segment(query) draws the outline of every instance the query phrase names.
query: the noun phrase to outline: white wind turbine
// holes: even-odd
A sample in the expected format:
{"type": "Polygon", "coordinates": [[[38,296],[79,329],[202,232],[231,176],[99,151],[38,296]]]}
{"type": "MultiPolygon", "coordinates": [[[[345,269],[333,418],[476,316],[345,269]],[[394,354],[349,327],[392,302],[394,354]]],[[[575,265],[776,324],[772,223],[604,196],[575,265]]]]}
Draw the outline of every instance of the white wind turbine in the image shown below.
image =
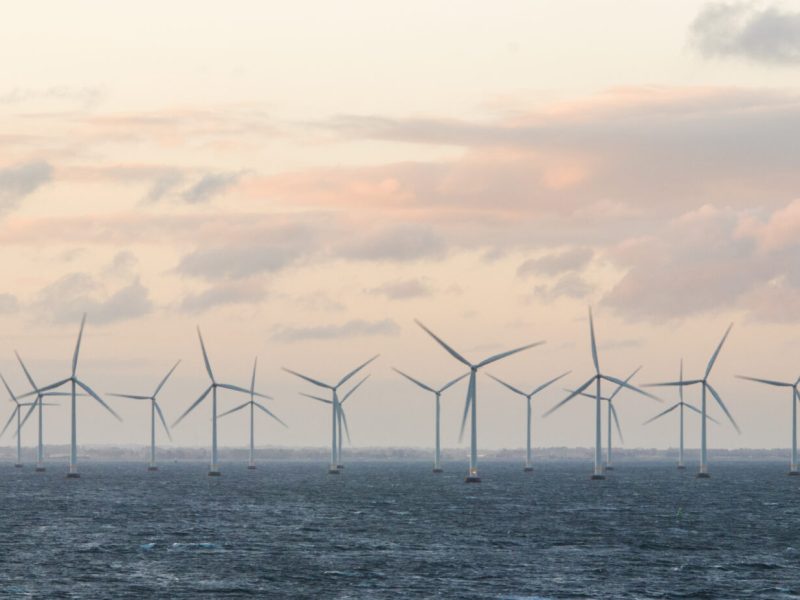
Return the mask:
{"type": "Polygon", "coordinates": [[[417,320],[416,323],[447,351],[450,355],[470,369],[467,396],[461,426],[460,439],[462,439],[468,413],[471,415],[470,460],[468,476],[464,479],[468,483],[479,483],[481,480],[478,474],[477,461],[478,457],[477,444],[477,401],[476,378],[479,369],[489,364],[524,350],[543,344],[544,341],[535,342],[512,350],[497,354],[475,364],[471,363],[447,344],[430,330],[417,320]]]}
{"type": "Polygon", "coordinates": [[[596,424],[594,469],[591,479],[600,480],[605,479],[602,461],[602,426],[601,403],[602,399],[601,386],[602,379],[656,400],[660,402],[658,398],[618,378],[602,373],[600,369],[591,308],[589,308],[589,315],[591,350],[595,373],[591,378],[572,392],[568,396],[545,413],[544,417],[548,416],[595,383],[596,417],[596,424]]]}
{"type": "MultiPolygon", "coordinates": [[[[674,410],[679,408],[679,452],[677,468],[681,470],[685,469],[684,460],[684,408],[687,408],[702,416],[702,412],[693,406],[684,401],[683,390],[683,386],[679,385],[679,402],[674,404],[665,410],[644,422],[643,425],[648,424],[664,416],[674,410]]],[[[680,367],[680,377],[679,382],[683,382],[683,361],[681,358],[680,367]]],[[[705,417],[715,423],[720,423],[708,415],[705,417]]]]}
{"type": "Polygon", "coordinates": [[[76,374],[81,341],[87,315],[84,312],[72,361],[72,368],[70,377],[45,386],[28,393],[23,396],[40,395],[44,392],[57,388],[67,383],[71,383],[71,438],[69,468],[66,478],[80,478],[77,468],[77,404],[76,399],[78,395],[76,388],[80,387],[114,416],[117,420],[122,421],[121,417],[96,393],[86,384],[78,378],[76,374]]]}
{"type": "Polygon", "coordinates": [[[427,385],[396,368],[392,368],[399,374],[413,383],[435,395],[435,451],[433,473],[442,473],[440,457],[441,453],[440,432],[440,406],[441,394],[453,385],[466,377],[470,373],[465,373],[447,383],[439,389],[435,389],[427,385]]]}
{"type": "MultiPolygon", "coordinates": [[[[338,448],[338,458],[339,464],[336,466],[340,469],[344,468],[342,457],[343,436],[342,431],[344,428],[344,433],[347,437],[349,443],[351,443],[348,424],[345,411],[343,406],[346,401],[370,376],[368,375],[363,378],[345,394],[339,403],[339,409],[337,422],[338,430],[337,440],[338,448]]],[[[299,393],[304,396],[328,404],[332,404],[332,401],[314,395],[303,393],[299,393]]]]}
{"type": "Polygon", "coordinates": [[[330,390],[332,395],[330,403],[332,408],[332,419],[331,424],[332,430],[331,453],[331,462],[329,468],[329,474],[339,474],[341,470],[339,458],[339,445],[337,439],[338,432],[340,403],[338,396],[338,389],[351,378],[361,370],[380,356],[376,355],[347,374],[334,385],[325,383],[284,367],[283,370],[319,387],[330,390]]]}
{"type": "MultiPolygon", "coordinates": [[[[212,397],[212,429],[211,433],[212,441],[212,452],[210,469],[208,473],[209,476],[221,476],[218,463],[217,422],[217,392],[218,388],[228,389],[242,393],[250,394],[250,390],[231,384],[217,382],[214,377],[201,333],[198,326],[197,331],[206,370],[211,382],[209,386],[191,406],[171,425],[175,427],[211,393],[212,397]]],[[[271,397],[255,392],[253,395],[263,398],[271,399],[271,397]]]]}
{"type": "Polygon", "coordinates": [[[572,371],[568,371],[539,386],[529,393],[523,391],[490,374],[488,375],[493,379],[513,392],[526,398],[527,409],[526,432],[526,460],[524,468],[524,472],[532,472],[533,468],[531,460],[532,456],[531,444],[532,438],[532,408],[531,401],[533,396],[542,391],[557,381],[568,375],[572,371]]]}
{"type": "Polygon", "coordinates": [[[738,433],[741,433],[740,429],[720,397],[718,393],[708,381],[709,375],[730,332],[733,325],[731,322],[720,342],[709,360],[703,379],[673,381],[651,384],[649,386],[675,386],[680,388],[687,386],[700,384],[702,388],[701,415],[701,461],[697,478],[707,478],[711,476],[708,471],[707,452],[707,391],[714,398],[738,433]]]}
{"type": "Polygon", "coordinates": [[[220,418],[248,407],[250,416],[249,427],[249,457],[248,470],[255,470],[256,466],[254,460],[254,410],[256,407],[285,427],[289,428],[284,422],[260,403],[256,401],[255,383],[257,364],[257,357],[254,361],[250,391],[250,399],[246,402],[234,408],[220,414],[220,418]]]}
{"type": "Polygon", "coordinates": [[[167,381],[181,361],[178,360],[158,385],[152,395],[148,396],[116,393],[111,393],[107,395],[134,400],[146,400],[150,402],[150,410],[151,414],[150,425],[151,432],[150,439],[150,458],[148,467],[148,471],[159,471],[155,461],[156,447],[156,414],[157,414],[170,441],[172,437],[166,422],[165,418],[157,400],[157,396],[167,381]]]}
{"type": "Polygon", "coordinates": [[[792,446],[790,470],[788,475],[793,476],[800,476],[800,471],[798,470],[797,449],[797,404],[800,399],[800,391],[797,386],[800,384],[800,378],[793,382],[782,382],[746,376],[737,375],[738,378],[778,387],[786,387],[792,389],[792,446]]]}
{"type": "Polygon", "coordinates": [[[0,438],[4,434],[16,417],[17,427],[16,425],[17,453],[17,458],[14,467],[19,468],[23,467],[21,455],[21,431],[26,419],[22,419],[22,413],[23,407],[30,406],[34,406],[36,402],[28,403],[21,403],[17,397],[12,391],[3,376],[0,373],[0,377],[9,395],[9,399],[16,405],[5,425],[0,433],[0,438]]]}
{"type": "MultiPolygon", "coordinates": [[[[53,405],[44,403],[44,397],[70,396],[70,392],[44,391],[40,391],[34,382],[28,370],[15,350],[15,354],[36,396],[35,400],[29,404],[30,407],[22,421],[21,425],[23,427],[35,408],[37,409],[38,423],[37,462],[34,472],[46,472],[43,462],[44,456],[43,429],[43,406],[55,406],[53,405]]],[[[82,392],[77,396],[86,396],[82,392]]]]}
{"type": "MultiPolygon", "coordinates": [[[[623,387],[618,385],[609,397],[602,397],[601,400],[607,402],[608,409],[607,420],[607,448],[605,470],[614,470],[612,459],[612,419],[616,426],[621,442],[624,443],[624,440],[618,415],[615,407],[613,401],[623,387]]],[[[640,366],[623,381],[628,384],[632,378],[636,375],[641,368],[640,366]]],[[[595,398],[595,396],[583,391],[580,395],[586,397],[595,398]]],[[[571,390],[564,390],[570,393],[571,390]]]]}

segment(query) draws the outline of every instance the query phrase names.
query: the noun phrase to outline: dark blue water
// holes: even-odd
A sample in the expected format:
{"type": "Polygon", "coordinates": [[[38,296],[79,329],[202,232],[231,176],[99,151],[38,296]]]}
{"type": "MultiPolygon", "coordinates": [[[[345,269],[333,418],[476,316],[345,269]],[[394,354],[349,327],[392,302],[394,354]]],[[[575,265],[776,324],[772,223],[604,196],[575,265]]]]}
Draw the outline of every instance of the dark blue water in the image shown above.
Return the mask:
{"type": "Polygon", "coordinates": [[[800,478],[790,478],[779,464],[714,464],[712,480],[695,480],[692,471],[679,472],[670,464],[621,464],[606,482],[589,481],[589,464],[545,463],[530,477],[514,463],[486,463],[480,486],[462,483],[464,465],[447,465],[444,475],[434,476],[426,463],[351,462],[342,477],[328,476],[323,463],[265,463],[255,472],[235,464],[223,465],[223,478],[208,478],[202,464],[165,464],[158,473],[147,473],[140,464],[85,464],[81,480],[65,480],[63,467],[53,464],[45,475],[0,464],[0,594],[11,597],[140,598],[254,597],[275,598],[788,598],[800,597],[800,478]]]}

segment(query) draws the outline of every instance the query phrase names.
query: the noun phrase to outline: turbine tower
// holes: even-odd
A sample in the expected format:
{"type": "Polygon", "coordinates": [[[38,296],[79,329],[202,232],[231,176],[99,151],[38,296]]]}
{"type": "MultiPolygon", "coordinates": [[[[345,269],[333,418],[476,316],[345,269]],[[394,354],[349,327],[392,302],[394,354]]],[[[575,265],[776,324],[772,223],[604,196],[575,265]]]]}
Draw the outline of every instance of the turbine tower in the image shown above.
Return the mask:
{"type": "Polygon", "coordinates": [[[651,384],[647,387],[665,386],[680,387],[700,384],[702,388],[701,405],[701,462],[697,478],[709,478],[707,455],[707,392],[714,398],[738,433],[741,433],[740,429],[717,392],[708,381],[708,378],[733,325],[731,322],[709,361],[703,379],[685,380],[681,377],[680,381],[674,381],[651,384]]]}
{"type": "Polygon", "coordinates": [[[527,408],[526,443],[526,460],[524,468],[524,472],[533,472],[533,468],[531,460],[532,456],[531,444],[532,438],[531,424],[532,422],[532,408],[531,401],[532,397],[552,384],[569,374],[572,371],[568,371],[539,386],[529,393],[526,393],[519,389],[494,376],[489,374],[490,377],[513,392],[526,398],[527,408]]]}
{"type": "Polygon", "coordinates": [[[260,403],[256,402],[255,382],[257,365],[257,357],[254,361],[250,391],[250,399],[244,403],[219,415],[220,418],[248,407],[250,408],[249,445],[249,457],[248,470],[255,470],[256,466],[254,460],[254,409],[258,408],[274,419],[282,425],[288,428],[285,422],[284,422],[260,403]]]}
{"type": "MultiPolygon", "coordinates": [[[[43,391],[38,388],[18,353],[15,350],[15,354],[36,396],[35,401],[30,404],[30,408],[21,422],[23,426],[30,416],[35,408],[37,408],[38,424],[37,461],[35,472],[45,472],[44,459],[43,426],[43,406],[53,406],[44,403],[44,398],[54,396],[70,396],[70,392],[43,391]]],[[[86,394],[80,393],[76,395],[83,397],[86,394]]]]}
{"type": "Polygon", "coordinates": [[[121,417],[96,393],[76,375],[81,341],[86,319],[85,312],[82,319],[75,349],[73,356],[71,373],[70,377],[27,393],[23,396],[38,395],[44,392],[57,388],[67,383],[71,383],[71,438],[69,468],[66,478],[80,478],[77,467],[77,387],[81,388],[114,416],[118,421],[122,421],[121,417]]]}
{"type": "Polygon", "coordinates": [[[338,389],[351,378],[373,361],[380,355],[376,355],[371,358],[347,374],[335,384],[329,384],[325,383],[284,367],[283,370],[319,387],[330,390],[332,395],[330,403],[332,408],[332,422],[331,460],[329,468],[329,474],[339,474],[341,471],[339,457],[339,445],[337,439],[338,432],[340,403],[338,396],[338,389]]]}
{"type": "Polygon", "coordinates": [[[17,456],[15,468],[23,468],[21,453],[21,431],[23,423],[21,414],[23,406],[30,406],[35,403],[20,403],[19,400],[9,387],[4,377],[0,373],[0,377],[9,395],[9,399],[16,405],[5,425],[0,433],[0,438],[9,427],[15,418],[17,423],[16,429],[17,447],[17,456]]]}
{"type": "Polygon", "coordinates": [[[435,451],[433,473],[442,473],[440,457],[441,453],[440,432],[440,406],[441,394],[450,387],[461,380],[466,377],[469,373],[465,373],[449,382],[440,388],[435,389],[427,385],[396,368],[392,368],[399,374],[418,386],[434,394],[435,396],[435,451]]]}
{"type": "Polygon", "coordinates": [[[788,475],[793,476],[800,476],[800,471],[798,470],[797,449],[797,404],[800,399],[800,391],[797,390],[800,383],[800,378],[793,382],[782,382],[746,376],[737,375],[738,378],[778,387],[787,387],[792,389],[792,446],[790,470],[788,475]]]}
{"type": "Polygon", "coordinates": [[[158,471],[155,458],[156,450],[156,412],[170,441],[172,437],[166,422],[165,418],[157,400],[157,396],[167,381],[181,361],[178,360],[158,385],[152,395],[149,396],[113,393],[108,394],[111,396],[135,400],[146,400],[150,401],[151,422],[150,451],[150,458],[148,467],[148,471],[158,471]]]}
{"type": "MultiPolygon", "coordinates": [[[[684,401],[683,390],[683,385],[679,386],[679,402],[673,405],[667,409],[644,422],[643,425],[648,424],[664,416],[679,407],[679,412],[680,416],[679,421],[679,452],[677,469],[681,470],[685,470],[684,459],[684,408],[688,408],[698,414],[702,415],[701,411],[684,401]]],[[[680,365],[680,377],[679,381],[683,381],[683,361],[681,358],[680,365]]],[[[713,422],[718,424],[719,422],[707,415],[707,418],[713,422]]]]}
{"type": "MultiPolygon", "coordinates": [[[[217,426],[217,392],[218,388],[228,389],[242,393],[250,394],[250,390],[231,384],[217,382],[213,374],[200,329],[198,326],[197,331],[206,370],[211,382],[209,386],[191,406],[171,425],[175,427],[211,393],[212,397],[212,430],[211,432],[212,452],[210,469],[208,473],[209,476],[221,476],[218,463],[217,426]]],[[[254,392],[254,395],[263,398],[271,399],[270,397],[254,392]]]]}
{"type": "MultiPolygon", "coordinates": [[[[352,388],[345,394],[339,404],[339,410],[337,422],[338,430],[337,440],[338,448],[338,457],[339,463],[338,468],[343,469],[342,453],[343,437],[342,432],[344,427],[344,433],[347,437],[348,443],[351,443],[348,423],[346,417],[346,413],[343,406],[345,402],[369,377],[369,374],[363,378],[352,388]]],[[[311,394],[301,393],[304,396],[328,404],[332,404],[331,401],[311,394]]]]}
{"type": "Polygon", "coordinates": [[[464,479],[468,483],[480,483],[477,465],[477,401],[476,378],[479,369],[489,364],[524,350],[543,344],[544,341],[535,342],[512,350],[497,354],[475,364],[471,363],[447,344],[418,320],[415,322],[425,331],[452,356],[470,369],[467,396],[461,426],[459,439],[463,438],[464,430],[468,413],[471,415],[470,462],[468,476],[464,479]]]}
{"type": "Polygon", "coordinates": [[[568,396],[545,413],[544,417],[548,416],[595,383],[596,417],[596,424],[594,470],[591,479],[598,480],[605,479],[602,461],[602,426],[601,403],[602,399],[601,388],[602,379],[661,402],[658,398],[618,378],[602,373],[600,369],[591,307],[589,310],[589,317],[591,350],[595,373],[591,378],[572,392],[568,396]]]}

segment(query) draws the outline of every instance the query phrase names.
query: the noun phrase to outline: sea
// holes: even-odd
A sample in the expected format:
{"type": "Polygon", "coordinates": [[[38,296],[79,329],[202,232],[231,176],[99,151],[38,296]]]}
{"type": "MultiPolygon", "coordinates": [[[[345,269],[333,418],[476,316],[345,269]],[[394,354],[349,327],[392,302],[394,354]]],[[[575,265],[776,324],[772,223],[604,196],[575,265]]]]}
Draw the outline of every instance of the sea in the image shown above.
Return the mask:
{"type": "Polygon", "coordinates": [[[200,463],[165,463],[154,473],[135,463],[83,463],[80,479],[65,479],[65,465],[52,463],[44,474],[0,463],[0,596],[14,598],[321,598],[325,599],[470,598],[515,599],[800,598],[800,477],[787,477],[787,466],[771,462],[711,463],[712,479],[695,479],[693,467],[681,472],[670,462],[621,462],[605,481],[590,481],[591,465],[578,462],[544,462],[528,475],[516,462],[487,462],[481,465],[482,484],[464,484],[465,463],[444,464],[445,473],[435,475],[427,462],[360,461],[348,463],[340,476],[328,475],[326,465],[318,462],[263,462],[252,472],[244,464],[222,463],[222,477],[207,477],[207,466],[200,463]]]}

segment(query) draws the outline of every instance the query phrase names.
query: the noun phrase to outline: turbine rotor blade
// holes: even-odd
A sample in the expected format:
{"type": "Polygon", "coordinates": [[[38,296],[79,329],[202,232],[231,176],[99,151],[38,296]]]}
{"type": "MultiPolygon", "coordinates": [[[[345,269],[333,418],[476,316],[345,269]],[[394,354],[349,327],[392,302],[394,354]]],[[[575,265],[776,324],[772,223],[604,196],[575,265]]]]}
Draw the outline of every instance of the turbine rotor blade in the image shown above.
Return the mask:
{"type": "Polygon", "coordinates": [[[209,376],[213,384],[215,381],[207,353],[202,336],[199,326],[198,325],[197,331],[200,344],[206,369],[209,376]]]}
{"type": "Polygon", "coordinates": [[[595,375],[571,393],[563,400],[544,413],[543,417],[546,418],[555,411],[571,400],[577,396],[597,380],[598,376],[595,375]]]}
{"type": "Polygon", "coordinates": [[[446,390],[453,385],[457,383],[469,375],[469,371],[452,380],[446,384],[441,388],[438,391],[439,394],[443,393],[446,390]]]}
{"type": "Polygon", "coordinates": [[[74,382],[84,390],[88,394],[92,397],[114,416],[118,421],[122,422],[122,418],[96,393],[84,383],[75,377],[74,382]]]}
{"type": "Polygon", "coordinates": [[[260,409],[278,422],[286,428],[288,429],[288,425],[273,413],[265,407],[256,401],[254,404],[255,407],[260,409]]]}
{"type": "MultiPolygon", "coordinates": [[[[113,393],[107,393],[106,395],[114,397],[139,400],[150,400],[153,398],[148,396],[136,395],[125,394],[113,393]]],[[[70,395],[72,394],[67,394],[70,395]]]]}
{"type": "Polygon", "coordinates": [[[332,404],[332,401],[328,399],[323,398],[309,394],[301,392],[299,394],[306,397],[322,402],[328,404],[332,404]]]}
{"type": "Polygon", "coordinates": [[[257,365],[257,359],[258,361],[257,355],[254,360],[252,375],[251,382],[251,393],[255,395],[255,384],[257,365]]]}
{"type": "Polygon", "coordinates": [[[545,341],[538,341],[512,350],[497,354],[490,357],[482,361],[476,365],[476,368],[480,368],[489,364],[497,361],[522,351],[541,345],[545,343],[545,341]]]}
{"type": "MultiPolygon", "coordinates": [[[[702,416],[702,411],[691,405],[684,402],[684,406],[702,416]]],[[[717,424],[720,424],[720,422],[714,418],[708,415],[706,415],[706,419],[707,419],[717,424]]]]}
{"type": "Polygon", "coordinates": [[[251,400],[246,402],[232,409],[226,411],[222,413],[218,414],[218,418],[221,418],[225,416],[236,412],[245,408],[251,404],[251,400]]]}
{"type": "Polygon", "coordinates": [[[472,366],[470,362],[457,352],[418,320],[415,319],[416,324],[422,328],[426,332],[446,350],[452,356],[457,360],[461,362],[467,366],[471,368],[472,366]]]}
{"type": "Polygon", "coordinates": [[[21,358],[18,352],[14,350],[17,359],[21,366],[25,375],[31,386],[34,390],[38,388],[37,387],[30,373],[21,358]]]}
{"type": "Polygon", "coordinates": [[[16,404],[20,404],[17,398],[11,390],[9,386],[4,377],[0,373],[0,380],[1,380],[9,395],[11,400],[16,404]]]}
{"type": "Polygon", "coordinates": [[[333,389],[333,386],[311,378],[298,372],[288,369],[284,367],[283,370],[317,386],[327,389],[333,389]]]}
{"type": "Polygon", "coordinates": [[[476,383],[476,370],[471,370],[465,405],[461,425],[459,437],[459,443],[463,440],[464,431],[470,406],[472,401],[476,383]]]}
{"type": "Polygon", "coordinates": [[[3,435],[11,424],[19,409],[20,408],[16,405],[10,416],[8,420],[0,433],[0,438],[3,435]]]}
{"type": "Polygon", "coordinates": [[[212,390],[213,384],[208,387],[194,403],[173,423],[171,427],[176,427],[185,417],[205,399],[212,390]]]}
{"type": "Polygon", "coordinates": [[[515,387],[507,383],[492,375],[487,373],[489,377],[505,387],[510,390],[524,397],[527,397],[527,394],[515,387]]]}
{"type": "Polygon", "coordinates": [[[153,394],[153,397],[156,397],[162,388],[175,370],[178,366],[182,360],[178,360],[158,385],[153,394]]]}
{"type": "Polygon", "coordinates": [[[732,322],[728,327],[719,344],[710,359],[706,369],[704,379],[707,379],[712,369],[723,346],[732,328],[733,324],[732,322]]]}
{"type": "Polygon", "coordinates": [[[381,355],[377,354],[347,374],[337,383],[335,387],[337,388],[341,386],[356,374],[379,357],[381,355]]]}
{"type": "Polygon", "coordinates": [[[635,386],[631,384],[612,376],[604,375],[600,375],[600,377],[608,381],[631,390],[645,396],[650,398],[659,402],[663,402],[663,400],[654,395],[642,390],[635,386]]]}
{"type": "Polygon", "coordinates": [[[346,393],[340,402],[341,405],[371,376],[368,375],[363,378],[352,388],[346,393]]]}
{"type": "MultiPolygon", "coordinates": [[[[632,372],[624,381],[626,384],[629,383],[632,378],[640,371],[642,367],[640,366],[632,372]]],[[[610,396],[608,400],[613,400],[618,393],[622,390],[623,386],[618,386],[610,396]]]]}
{"type": "Polygon", "coordinates": [[[86,319],[86,313],[84,313],[82,317],[79,333],[73,357],[72,366],[72,371],[71,373],[73,377],[76,375],[77,365],[81,342],[86,319]]]}
{"type": "Polygon", "coordinates": [[[593,321],[593,317],[591,307],[589,307],[589,315],[590,331],[591,347],[592,357],[596,372],[599,376],[600,372],[598,354],[594,326],[593,321]]]}
{"type": "Polygon", "coordinates": [[[161,422],[166,433],[170,441],[172,441],[172,436],[163,413],[157,401],[153,400],[153,403],[161,422]]]}
{"type": "MultiPolygon", "coordinates": [[[[215,385],[220,388],[222,388],[250,395],[251,391],[245,388],[238,386],[230,384],[220,383],[216,383],[215,385]]],[[[253,394],[260,397],[268,398],[266,399],[271,399],[270,397],[257,393],[253,394]]]]}
{"type": "Polygon", "coordinates": [[[613,404],[610,404],[611,411],[616,427],[621,443],[625,444],[624,443],[624,439],[621,428],[618,416],[616,409],[613,404]]]}
{"type": "Polygon", "coordinates": [[[20,399],[34,395],[38,395],[53,389],[55,389],[71,381],[71,378],[67,378],[56,382],[26,393],[19,396],[20,399]]]}
{"type": "Polygon", "coordinates": [[[790,383],[776,381],[740,375],[736,375],[737,378],[761,383],[774,386],[785,387],[794,387],[794,384],[790,383]]]}
{"type": "Polygon", "coordinates": [[[686,386],[699,384],[703,383],[703,380],[698,379],[696,380],[688,380],[674,381],[642,384],[644,385],[641,387],[653,387],[682,386],[686,386]]]}
{"type": "Polygon", "coordinates": [[[530,396],[533,396],[542,391],[554,383],[571,373],[571,369],[570,371],[565,372],[558,376],[542,384],[535,389],[531,392],[530,396]]]}
{"type": "MultiPolygon", "coordinates": [[[[344,430],[347,438],[347,442],[351,445],[351,440],[346,415],[343,410],[340,410],[340,420],[344,427],[344,430]]],[[[340,426],[340,432],[341,430],[341,424],[340,426]]]]}
{"type": "Polygon", "coordinates": [[[644,425],[648,424],[664,416],[679,407],[681,403],[677,403],[665,410],[659,413],[653,417],[643,422],[643,426],[644,425]]]}
{"type": "Polygon", "coordinates": [[[398,369],[394,367],[391,368],[403,377],[420,387],[424,389],[433,393],[437,391],[427,385],[409,375],[398,369]]]}
{"type": "MultiPolygon", "coordinates": [[[[33,413],[35,409],[39,402],[41,402],[41,396],[38,400],[30,404],[28,409],[24,417],[21,422],[20,427],[24,426],[28,419],[33,413]]],[[[43,406],[47,406],[44,403],[43,406]]]]}
{"type": "Polygon", "coordinates": [[[705,384],[707,388],[717,402],[720,406],[737,432],[741,434],[741,430],[729,411],[723,402],[720,396],[712,386],[706,382],[705,384]]]}

